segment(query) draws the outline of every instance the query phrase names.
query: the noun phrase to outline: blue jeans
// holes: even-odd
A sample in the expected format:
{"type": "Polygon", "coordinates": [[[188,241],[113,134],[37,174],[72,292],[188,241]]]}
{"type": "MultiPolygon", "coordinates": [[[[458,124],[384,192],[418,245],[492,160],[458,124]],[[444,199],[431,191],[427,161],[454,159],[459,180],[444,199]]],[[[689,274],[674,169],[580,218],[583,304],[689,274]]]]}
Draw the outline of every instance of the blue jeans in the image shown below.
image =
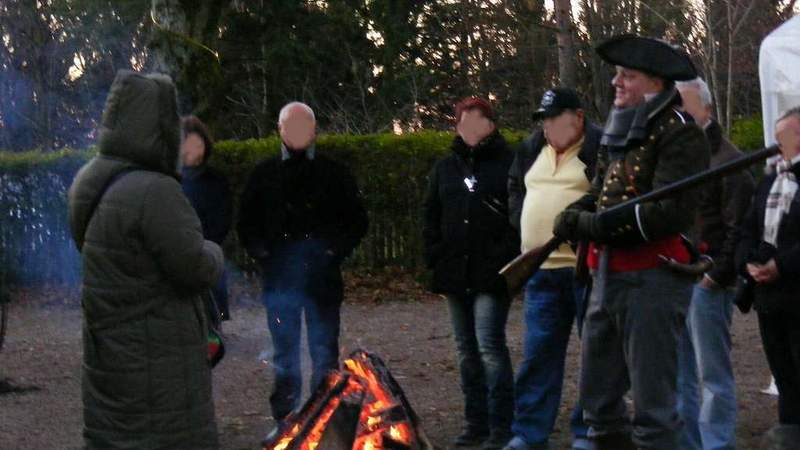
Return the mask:
{"type": "Polygon", "coordinates": [[[726,289],[709,289],[698,285],[694,286],[685,330],[681,338],[679,350],[679,369],[678,384],[679,394],[678,409],[684,424],[681,440],[681,450],[731,450],[735,448],[736,403],[735,384],[730,356],[731,346],[730,326],[732,318],[733,292],[726,289]]]}
{"type": "MultiPolygon", "coordinates": [[[[525,292],[525,316],[524,357],[516,375],[515,390],[515,418],[512,430],[517,438],[516,442],[522,441],[531,448],[544,448],[547,444],[557,416],[562,393],[565,359],[573,321],[577,321],[579,334],[581,329],[585,312],[585,285],[576,282],[574,268],[542,269],[528,280],[525,292]]],[[[586,439],[587,427],[583,422],[582,407],[576,403],[571,420],[571,429],[577,439],[586,439]]]]}
{"type": "Polygon", "coordinates": [[[460,374],[460,382],[465,402],[465,419],[467,427],[473,431],[491,433],[500,437],[510,436],[510,428],[513,417],[513,373],[510,356],[506,343],[505,329],[511,300],[504,296],[496,296],[485,292],[471,295],[447,297],[458,355],[460,374]]]}
{"type": "Polygon", "coordinates": [[[309,350],[312,363],[311,389],[313,390],[323,379],[328,372],[338,367],[338,344],[341,302],[316,299],[294,291],[265,291],[263,300],[266,310],[269,329],[272,339],[274,353],[272,359],[275,375],[275,383],[270,399],[273,417],[279,421],[299,406],[302,390],[302,381],[300,348],[302,319],[305,315],[309,350]]]}

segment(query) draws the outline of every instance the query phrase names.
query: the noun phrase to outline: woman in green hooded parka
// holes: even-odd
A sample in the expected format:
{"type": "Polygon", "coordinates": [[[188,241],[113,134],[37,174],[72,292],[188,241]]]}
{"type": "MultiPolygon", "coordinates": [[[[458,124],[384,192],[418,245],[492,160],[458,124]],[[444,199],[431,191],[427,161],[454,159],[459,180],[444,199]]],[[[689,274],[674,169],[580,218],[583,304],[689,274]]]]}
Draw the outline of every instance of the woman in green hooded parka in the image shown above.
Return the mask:
{"type": "Polygon", "coordinates": [[[104,110],[99,140],[99,155],[86,164],[77,175],[69,191],[69,219],[74,240],[82,254],[83,365],[82,388],[84,411],[84,438],[87,449],[218,449],[211,385],[211,376],[206,357],[207,326],[200,294],[215,283],[223,268],[222,252],[217,244],[203,239],[200,221],[183,193],[178,179],[179,129],[175,86],[168,76],[120,71],[112,84],[104,110]]]}

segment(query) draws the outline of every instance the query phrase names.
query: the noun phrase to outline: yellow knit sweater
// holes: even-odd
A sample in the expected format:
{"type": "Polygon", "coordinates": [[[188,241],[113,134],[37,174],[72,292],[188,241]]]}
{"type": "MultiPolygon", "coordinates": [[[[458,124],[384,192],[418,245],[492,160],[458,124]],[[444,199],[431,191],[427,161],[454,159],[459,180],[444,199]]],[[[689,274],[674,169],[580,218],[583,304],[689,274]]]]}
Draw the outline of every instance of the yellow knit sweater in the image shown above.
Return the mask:
{"type": "MultiPolygon", "coordinates": [[[[590,184],[584,173],[586,166],[577,156],[583,143],[582,139],[564,152],[560,161],[556,165],[556,151],[549,145],[545,145],[524,178],[527,191],[523,203],[521,218],[521,228],[522,250],[526,251],[542,245],[552,237],[552,230],[555,218],[567,206],[581,197],[588,191],[590,184]]],[[[569,245],[565,244],[551,254],[541,268],[550,269],[576,266],[576,257],[569,245]]]]}

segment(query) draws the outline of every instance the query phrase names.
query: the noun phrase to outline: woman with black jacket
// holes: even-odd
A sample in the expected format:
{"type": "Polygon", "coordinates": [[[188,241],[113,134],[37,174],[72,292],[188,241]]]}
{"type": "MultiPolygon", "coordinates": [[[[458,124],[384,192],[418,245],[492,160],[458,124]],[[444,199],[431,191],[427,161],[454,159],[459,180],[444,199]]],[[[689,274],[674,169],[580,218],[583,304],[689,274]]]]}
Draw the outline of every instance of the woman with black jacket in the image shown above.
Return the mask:
{"type": "Polygon", "coordinates": [[[508,221],[507,177],[513,156],[496,127],[494,114],[488,102],[478,98],[467,98],[456,104],[455,113],[458,134],[452,144],[452,154],[437,162],[430,175],[429,186],[425,202],[424,233],[426,263],[433,271],[433,291],[447,297],[458,353],[462,390],[465,397],[465,430],[453,443],[458,446],[482,445],[483,449],[501,449],[511,437],[510,428],[513,416],[513,375],[505,334],[510,301],[498,270],[519,253],[519,237],[508,221]]]}
{"type": "MultiPolygon", "coordinates": [[[[183,190],[201,221],[204,238],[214,242],[221,246],[231,228],[232,218],[232,203],[228,180],[224,175],[210,168],[207,164],[213,149],[213,140],[205,124],[195,116],[187,116],[182,119],[182,136],[181,153],[182,159],[181,182],[183,190]]],[[[211,290],[217,311],[212,318],[215,323],[219,320],[230,320],[230,314],[228,302],[227,274],[223,272],[223,276],[211,290]]]]}

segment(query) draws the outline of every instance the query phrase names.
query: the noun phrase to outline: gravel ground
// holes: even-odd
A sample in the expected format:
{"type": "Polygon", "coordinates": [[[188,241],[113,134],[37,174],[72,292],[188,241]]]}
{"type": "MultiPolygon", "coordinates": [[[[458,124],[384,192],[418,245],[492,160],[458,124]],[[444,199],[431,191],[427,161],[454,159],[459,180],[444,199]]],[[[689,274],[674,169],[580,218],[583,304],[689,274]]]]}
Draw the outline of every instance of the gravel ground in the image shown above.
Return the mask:
{"type": "MultiPolygon", "coordinates": [[[[0,394],[0,450],[78,449],[81,445],[80,363],[81,359],[80,330],[81,317],[74,291],[50,288],[17,293],[11,306],[8,334],[0,358],[0,375],[20,391],[0,394]]],[[[344,355],[355,348],[363,348],[382,356],[417,412],[429,437],[444,449],[460,429],[462,405],[446,303],[425,293],[412,282],[397,283],[386,279],[367,279],[348,282],[349,301],[344,305],[341,343],[344,355]]],[[[267,399],[272,381],[269,366],[264,360],[270,349],[263,308],[253,300],[257,288],[253,284],[241,283],[234,290],[233,320],[225,323],[227,356],[214,371],[215,405],[222,449],[256,449],[260,440],[272,427],[267,399]]],[[[737,379],[739,408],[738,447],[746,450],[759,448],[762,434],[776,421],[776,399],[758,392],[770,380],[754,314],[744,316],[737,313],[734,320],[734,362],[737,379]]],[[[569,410],[574,400],[577,371],[577,346],[574,340],[570,347],[563,400],[552,442],[557,449],[569,448],[569,410]]],[[[508,339],[515,367],[521,356],[522,308],[517,300],[512,307],[508,328],[508,339]]]]}

